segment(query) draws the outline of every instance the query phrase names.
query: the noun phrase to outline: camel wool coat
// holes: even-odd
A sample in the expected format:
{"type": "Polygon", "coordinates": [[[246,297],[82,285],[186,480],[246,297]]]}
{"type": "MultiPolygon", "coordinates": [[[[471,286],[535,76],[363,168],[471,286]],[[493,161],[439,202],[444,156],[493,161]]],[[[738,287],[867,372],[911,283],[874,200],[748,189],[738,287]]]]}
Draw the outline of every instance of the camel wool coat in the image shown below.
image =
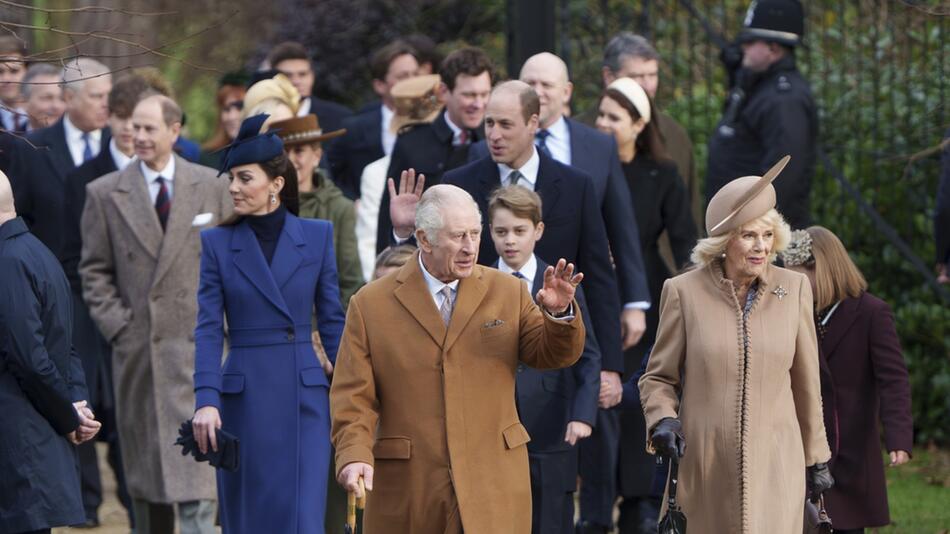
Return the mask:
{"type": "Polygon", "coordinates": [[[199,230],[217,225],[231,213],[233,204],[227,192],[228,181],[209,168],[193,164],[176,155],[169,217],[163,233],[138,160],[87,185],[87,199],[81,219],[82,251],[79,269],[83,284],[83,295],[95,322],[112,347],[117,427],[122,446],[123,460],[130,496],[153,503],[172,503],[216,498],[214,470],[207,464],[195,462],[191,456],[181,456],[181,448],[174,446],[181,423],[193,417],[195,402],[193,383],[200,249],[199,230]]]}
{"type": "Polygon", "coordinates": [[[797,534],[802,532],[806,466],[829,461],[830,453],[823,424],[817,342],[814,323],[812,292],[806,276],[770,265],[760,277],[755,301],[746,321],[732,282],[724,278],[718,262],[667,280],[662,290],[658,336],[645,373],[639,383],[648,432],[664,417],[680,417],[686,440],[685,456],[680,459],[678,498],[688,519],[691,534],[756,533],[797,534]]]}
{"type": "Polygon", "coordinates": [[[519,361],[538,368],[562,368],[577,362],[584,348],[585,331],[577,302],[573,306],[575,317],[568,321],[552,319],[535,305],[524,283],[513,276],[477,264],[471,276],[459,281],[455,306],[447,329],[426,284],[417,253],[403,268],[364,287],[351,299],[330,393],[333,441],[338,471],[354,461],[374,465],[374,490],[368,495],[364,520],[365,530],[374,534],[442,534],[460,522],[465,534],[526,534],[531,532],[531,496],[526,442],[531,439],[520,422],[515,402],[515,377],[519,361]]]}

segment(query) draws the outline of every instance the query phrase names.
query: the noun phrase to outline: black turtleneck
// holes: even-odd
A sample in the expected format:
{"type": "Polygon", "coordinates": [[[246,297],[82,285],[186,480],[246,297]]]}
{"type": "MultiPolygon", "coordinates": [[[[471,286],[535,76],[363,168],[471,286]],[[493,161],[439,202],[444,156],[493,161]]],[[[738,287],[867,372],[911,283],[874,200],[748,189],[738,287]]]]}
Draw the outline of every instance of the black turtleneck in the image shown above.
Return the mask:
{"type": "Polygon", "coordinates": [[[247,216],[246,220],[256,236],[266,261],[270,265],[274,255],[279,237],[285,221],[287,212],[286,208],[281,204],[277,209],[264,215],[257,215],[247,216]]]}

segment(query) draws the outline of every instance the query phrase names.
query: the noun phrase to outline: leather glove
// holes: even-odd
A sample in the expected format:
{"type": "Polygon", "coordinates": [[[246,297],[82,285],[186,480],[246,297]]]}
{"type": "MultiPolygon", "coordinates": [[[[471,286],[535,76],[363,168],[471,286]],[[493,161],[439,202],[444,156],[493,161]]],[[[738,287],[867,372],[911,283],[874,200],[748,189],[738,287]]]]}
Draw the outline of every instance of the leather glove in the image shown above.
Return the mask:
{"type": "Polygon", "coordinates": [[[818,463],[807,468],[807,474],[806,478],[808,493],[808,499],[813,502],[817,502],[823,492],[831,488],[834,484],[834,480],[826,463],[818,463]]]}
{"type": "Polygon", "coordinates": [[[682,431],[682,425],[680,419],[668,417],[663,419],[654,426],[651,436],[651,445],[659,455],[667,457],[681,457],[684,455],[686,446],[685,438],[682,431]]]}

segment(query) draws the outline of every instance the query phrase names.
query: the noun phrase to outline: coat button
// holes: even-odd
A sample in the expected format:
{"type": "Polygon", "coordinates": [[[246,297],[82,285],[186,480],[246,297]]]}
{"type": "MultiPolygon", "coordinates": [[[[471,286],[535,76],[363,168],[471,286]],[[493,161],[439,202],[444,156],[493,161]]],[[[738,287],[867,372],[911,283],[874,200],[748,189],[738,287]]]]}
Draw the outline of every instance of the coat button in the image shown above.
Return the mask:
{"type": "Polygon", "coordinates": [[[295,336],[294,329],[292,328],[288,328],[287,331],[287,340],[289,341],[293,341],[295,340],[295,336]]]}
{"type": "Polygon", "coordinates": [[[524,369],[524,365],[520,364],[519,364],[517,368],[517,372],[522,373],[524,369]]]}

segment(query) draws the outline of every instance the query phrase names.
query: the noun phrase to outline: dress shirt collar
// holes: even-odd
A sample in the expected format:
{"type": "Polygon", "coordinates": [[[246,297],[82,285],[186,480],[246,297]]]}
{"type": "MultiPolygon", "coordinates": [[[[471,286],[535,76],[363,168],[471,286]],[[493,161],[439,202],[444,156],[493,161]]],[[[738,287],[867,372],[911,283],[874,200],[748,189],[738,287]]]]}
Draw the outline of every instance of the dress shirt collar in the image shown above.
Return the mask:
{"type": "MultiPolygon", "coordinates": [[[[442,114],[446,123],[449,127],[453,133],[452,144],[456,145],[460,144],[460,139],[459,137],[463,130],[458,126],[451,120],[447,111],[442,114]]],[[[469,139],[468,142],[474,142],[474,139],[469,139]]]]}
{"type": "Polygon", "coordinates": [[[311,97],[303,97],[300,102],[297,113],[297,117],[304,117],[309,114],[312,106],[312,101],[311,97]]]}
{"type": "MultiPolygon", "coordinates": [[[[540,159],[536,148],[532,143],[532,155],[527,161],[519,170],[523,176],[525,181],[529,184],[531,190],[535,190],[539,171],[540,159]]],[[[499,177],[503,186],[508,185],[508,176],[514,169],[502,163],[498,163],[499,177]]]]}
{"type": "Polygon", "coordinates": [[[132,157],[127,156],[118,149],[114,138],[110,139],[109,148],[113,161],[118,170],[124,170],[135,158],[134,153],[132,157]]]}
{"type": "MultiPolygon", "coordinates": [[[[74,125],[68,118],[68,114],[63,114],[63,124],[67,145],[75,165],[78,166],[83,163],[83,154],[85,146],[83,139],[84,132],[74,125]]],[[[98,129],[89,132],[89,141],[93,156],[97,155],[101,146],[102,129],[98,129]]]]}
{"type": "Polygon", "coordinates": [[[547,148],[552,158],[566,165],[572,165],[572,157],[570,143],[570,131],[567,120],[562,116],[546,130],[549,134],[545,142],[547,148]]]}
{"type": "Polygon", "coordinates": [[[441,304],[441,299],[444,298],[441,293],[442,289],[447,285],[457,293],[459,280],[457,279],[447,284],[439,280],[429,273],[424,264],[421,253],[420,252],[418,260],[426,283],[431,296],[435,300],[437,309],[441,304]]]}
{"type": "MultiPolygon", "coordinates": [[[[535,279],[537,275],[538,265],[536,257],[533,253],[521,268],[516,270],[525,278],[524,279],[528,286],[529,292],[533,287],[535,279]]],[[[504,273],[513,275],[517,271],[509,266],[501,259],[498,260],[498,270],[504,273]]]]}
{"type": "Polygon", "coordinates": [[[175,171],[175,157],[173,154],[164,168],[160,172],[153,170],[146,165],[144,161],[139,163],[141,171],[145,178],[147,183],[152,185],[160,175],[166,182],[173,182],[175,171]]]}
{"type": "Polygon", "coordinates": [[[384,104],[381,104],[381,113],[382,117],[381,124],[381,140],[385,155],[391,155],[393,149],[396,141],[397,134],[391,131],[390,128],[394,115],[394,111],[389,108],[384,104]]]}

